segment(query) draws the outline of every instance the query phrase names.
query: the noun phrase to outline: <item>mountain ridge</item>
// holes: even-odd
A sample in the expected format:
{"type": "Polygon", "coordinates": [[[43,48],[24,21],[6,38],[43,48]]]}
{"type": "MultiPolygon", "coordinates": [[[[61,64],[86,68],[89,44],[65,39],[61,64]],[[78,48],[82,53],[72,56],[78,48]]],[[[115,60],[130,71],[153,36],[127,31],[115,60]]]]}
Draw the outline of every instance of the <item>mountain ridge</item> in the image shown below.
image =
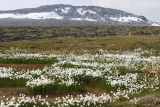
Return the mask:
{"type": "Polygon", "coordinates": [[[64,22],[64,26],[67,22],[69,23],[74,22],[72,23],[79,22],[87,22],[91,23],[93,22],[98,24],[102,23],[105,25],[115,25],[115,23],[121,25],[128,25],[147,26],[156,26],[160,25],[157,23],[153,23],[153,22],[148,20],[146,17],[137,15],[127,12],[120,10],[108,8],[106,8],[98,6],[76,6],[60,4],[55,4],[57,5],[48,5],[42,6],[35,8],[27,8],[12,10],[0,11],[0,25],[9,25],[9,23],[2,22],[2,19],[6,21],[10,21],[13,20],[14,23],[18,23],[14,21],[21,19],[22,20],[39,20],[43,21],[45,20],[47,24],[48,19],[49,20],[52,20],[64,22]]]}

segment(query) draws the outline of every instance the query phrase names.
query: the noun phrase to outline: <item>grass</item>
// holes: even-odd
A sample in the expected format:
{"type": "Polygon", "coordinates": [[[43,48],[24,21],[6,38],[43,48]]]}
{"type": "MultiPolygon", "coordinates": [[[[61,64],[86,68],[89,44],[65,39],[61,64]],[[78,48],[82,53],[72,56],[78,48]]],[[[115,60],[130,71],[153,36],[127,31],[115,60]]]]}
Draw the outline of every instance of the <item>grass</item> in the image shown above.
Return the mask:
{"type": "Polygon", "coordinates": [[[125,75],[127,73],[140,73],[145,72],[141,69],[145,66],[141,63],[137,63],[135,66],[138,68],[136,70],[132,68],[129,68],[125,66],[118,66],[114,68],[113,67],[113,72],[114,70],[118,70],[118,71],[120,75],[125,75]]]}
{"type": "Polygon", "coordinates": [[[66,37],[64,36],[73,37],[81,37],[79,36],[87,37],[104,36],[109,36],[126,35],[136,35],[140,36],[149,35],[159,35],[159,31],[160,31],[159,27],[150,27],[144,26],[146,27],[130,26],[131,27],[127,26],[84,26],[78,27],[76,26],[64,27],[60,26],[62,27],[1,27],[1,35],[5,35],[9,37],[17,37],[15,40],[23,38],[21,36],[26,39],[33,39],[44,38],[49,37],[47,38],[60,37],[66,37]],[[22,38],[20,38],[18,39],[19,36],[22,38]]]}
{"type": "MultiPolygon", "coordinates": [[[[81,107],[82,103],[84,106],[82,107],[117,107],[122,106],[122,105],[122,104],[117,103],[116,101],[116,103],[112,103],[108,102],[103,104],[97,103],[95,104],[97,105],[93,104],[88,105],[86,101],[85,106],[84,103],[80,102],[78,103],[74,103],[74,105],[68,104],[67,103],[67,107],[81,107]]],[[[19,107],[59,107],[59,105],[58,104],[50,103],[50,105],[48,106],[47,104],[43,104],[40,102],[33,103],[35,102],[31,103],[33,102],[30,103],[26,102],[22,102],[20,106],[19,107]]],[[[124,105],[130,107],[137,107],[137,106],[133,104],[129,104],[125,103],[123,104],[124,105]]]]}
{"type": "MultiPolygon", "coordinates": [[[[154,49],[156,55],[159,55],[160,51],[160,42],[158,41],[160,37],[156,36],[148,36],[144,37],[132,36],[131,37],[127,36],[119,36],[115,37],[107,37],[87,38],[88,39],[82,38],[63,38],[45,39],[34,41],[26,41],[28,40],[23,41],[0,43],[0,46],[4,49],[8,49],[11,47],[17,48],[24,49],[30,52],[36,52],[36,50],[43,52],[47,51],[50,53],[60,53],[74,51],[78,53],[80,53],[86,50],[90,51],[92,53],[96,52],[97,50],[102,49],[111,51],[118,50],[122,51],[127,50],[132,50],[136,48],[149,49],[154,49]]],[[[109,84],[106,84],[106,81],[101,78],[85,77],[81,76],[83,77],[75,77],[75,78],[79,83],[83,82],[82,83],[81,85],[74,85],[70,86],[55,84],[51,84],[44,86],[40,86],[32,88],[28,88],[32,96],[33,95],[48,95],[46,94],[53,95],[62,95],[67,93],[68,94],[77,94],[81,93],[86,92],[85,87],[88,86],[92,88],[93,87],[100,89],[105,92],[116,91],[118,87],[122,90],[126,90],[126,87],[122,86],[114,86],[114,87],[109,84]]],[[[0,63],[9,64],[7,63],[26,64],[49,64],[53,63],[58,62],[57,58],[48,58],[50,59],[44,58],[27,58],[13,58],[15,59],[9,58],[2,58],[4,57],[0,58],[0,63]]],[[[19,79],[13,80],[6,78],[2,78],[4,79],[0,79],[0,87],[9,87],[7,88],[14,87],[25,87],[26,81],[22,79],[19,79]]],[[[132,73],[141,73],[142,71],[138,70],[136,71],[125,67],[125,66],[122,66],[115,68],[119,71],[120,75],[124,75],[129,72],[132,73]]],[[[85,66],[82,66],[74,65],[70,63],[65,63],[60,66],[63,68],[85,68],[85,66]]],[[[150,92],[146,90],[144,90],[144,92],[138,94],[130,95],[131,98],[139,97],[144,96],[149,94],[150,92]]],[[[25,107],[35,105],[31,103],[26,103],[21,107],[25,107]]],[[[113,104],[108,103],[103,105],[105,107],[112,107],[113,104]]],[[[137,63],[139,67],[139,68],[143,68],[143,64],[142,66],[141,63],[137,63]]],[[[142,56],[148,57],[149,55],[148,53],[144,53],[142,56]]],[[[123,98],[118,102],[123,102],[127,100],[123,99],[123,98]]],[[[44,107],[46,107],[38,104],[37,106],[44,107]]],[[[93,105],[90,106],[94,107],[93,105]]]]}
{"type": "Polygon", "coordinates": [[[40,102],[36,103],[32,102],[34,103],[29,103],[25,102],[25,104],[23,101],[19,107],[48,107],[48,105],[44,104],[43,104],[40,102]]]}
{"type": "Polygon", "coordinates": [[[132,50],[138,48],[146,49],[151,50],[151,49],[155,50],[155,54],[158,54],[160,50],[160,44],[159,39],[160,41],[160,36],[114,36],[111,37],[105,37],[87,38],[61,38],[63,37],[57,38],[46,39],[36,40],[25,40],[13,42],[0,42],[0,46],[2,51],[8,49],[13,48],[17,48],[25,50],[32,53],[37,52],[46,52],[46,51],[50,53],[64,53],[68,52],[69,53],[73,51],[78,52],[76,53],[81,53],[85,50],[87,50],[92,53],[92,52],[96,52],[100,49],[112,51],[119,50],[119,51],[132,50]]]}
{"type": "Polygon", "coordinates": [[[31,88],[29,86],[29,92],[30,90],[31,94],[37,95],[42,94],[40,95],[44,95],[59,94],[74,93],[81,93],[85,91],[80,85],[75,85],[77,84],[73,85],[67,86],[64,84],[59,84],[53,83],[55,84],[50,84],[43,86],[39,86],[31,88]]]}
{"type": "Polygon", "coordinates": [[[4,78],[0,78],[0,88],[4,88],[17,87],[25,87],[26,84],[26,80],[22,79],[16,79],[4,78]]]}
{"type": "Polygon", "coordinates": [[[86,77],[80,76],[78,77],[74,77],[76,78],[74,79],[78,81],[83,84],[80,86],[85,87],[87,86],[99,88],[103,90],[104,90],[104,92],[116,91],[118,88],[123,89],[127,88],[126,87],[115,85],[117,86],[112,86],[112,85],[107,83],[105,80],[106,79],[96,77],[84,76],[86,77]]]}
{"type": "Polygon", "coordinates": [[[42,58],[27,58],[23,57],[19,58],[10,58],[6,57],[8,58],[0,57],[0,63],[5,64],[52,64],[58,62],[58,59],[56,58],[44,58],[46,57],[42,58]]]}
{"type": "Polygon", "coordinates": [[[146,96],[151,94],[154,95],[160,95],[160,89],[157,89],[153,91],[147,90],[149,89],[145,89],[141,92],[136,94],[132,94],[128,96],[131,98],[138,98],[146,96]]]}

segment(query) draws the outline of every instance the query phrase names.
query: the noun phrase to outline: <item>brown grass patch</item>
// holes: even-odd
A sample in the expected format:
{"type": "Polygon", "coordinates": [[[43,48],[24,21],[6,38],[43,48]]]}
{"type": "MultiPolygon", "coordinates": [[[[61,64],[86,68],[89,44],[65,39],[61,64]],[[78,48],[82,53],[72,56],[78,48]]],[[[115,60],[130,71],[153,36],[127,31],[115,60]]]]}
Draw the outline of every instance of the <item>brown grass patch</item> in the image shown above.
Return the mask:
{"type": "Polygon", "coordinates": [[[40,69],[44,68],[45,64],[0,64],[0,67],[4,67],[9,68],[9,67],[14,68],[19,70],[24,69],[40,69]]]}

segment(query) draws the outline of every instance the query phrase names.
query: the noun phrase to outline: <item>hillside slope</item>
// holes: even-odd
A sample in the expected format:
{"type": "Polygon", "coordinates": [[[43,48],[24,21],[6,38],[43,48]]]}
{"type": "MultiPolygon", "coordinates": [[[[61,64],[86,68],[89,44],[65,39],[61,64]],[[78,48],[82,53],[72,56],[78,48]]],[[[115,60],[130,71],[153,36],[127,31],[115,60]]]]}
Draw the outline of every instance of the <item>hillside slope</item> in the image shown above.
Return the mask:
{"type": "Polygon", "coordinates": [[[80,6],[64,5],[60,4],[62,5],[48,5],[35,8],[31,8],[12,10],[4,11],[0,11],[0,25],[3,26],[7,25],[14,26],[50,26],[55,25],[53,26],[66,25],[124,25],[143,26],[157,26],[160,24],[152,23],[154,22],[148,20],[146,17],[142,16],[134,15],[134,14],[119,10],[109,8],[105,8],[96,6],[80,6]]]}

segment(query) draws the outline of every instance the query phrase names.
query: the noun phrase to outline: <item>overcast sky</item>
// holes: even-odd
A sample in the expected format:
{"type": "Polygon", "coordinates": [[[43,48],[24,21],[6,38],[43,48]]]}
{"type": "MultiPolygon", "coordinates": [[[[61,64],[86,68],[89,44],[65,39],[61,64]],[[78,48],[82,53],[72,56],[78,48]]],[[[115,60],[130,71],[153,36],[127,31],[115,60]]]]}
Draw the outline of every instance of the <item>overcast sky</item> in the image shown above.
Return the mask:
{"type": "Polygon", "coordinates": [[[139,15],[143,15],[147,17],[149,19],[153,21],[159,21],[160,23],[160,0],[0,0],[0,10],[11,10],[21,8],[35,7],[43,5],[61,4],[81,5],[91,5],[102,6],[104,7],[118,9],[133,13],[139,15]]]}

